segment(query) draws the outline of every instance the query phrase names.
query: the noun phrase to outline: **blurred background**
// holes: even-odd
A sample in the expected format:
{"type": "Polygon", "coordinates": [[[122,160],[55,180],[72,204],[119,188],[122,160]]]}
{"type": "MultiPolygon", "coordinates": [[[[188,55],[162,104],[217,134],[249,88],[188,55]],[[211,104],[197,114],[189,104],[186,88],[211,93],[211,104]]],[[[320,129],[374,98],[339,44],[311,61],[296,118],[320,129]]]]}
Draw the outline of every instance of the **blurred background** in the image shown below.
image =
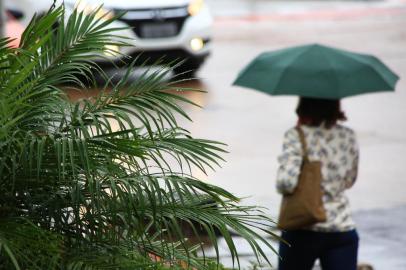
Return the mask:
{"type": "MultiPolygon", "coordinates": [[[[239,71],[260,52],[309,43],[320,43],[353,51],[373,54],[378,57],[401,77],[395,93],[383,93],[347,98],[342,104],[348,118],[346,124],[356,130],[359,140],[361,155],[359,176],[356,185],[348,192],[361,239],[359,261],[369,263],[377,269],[394,270],[406,270],[406,237],[404,233],[406,216],[406,80],[406,0],[334,1],[213,0],[199,1],[178,0],[96,1],[83,1],[80,7],[84,10],[104,2],[103,11],[128,11],[118,23],[134,27],[125,34],[134,40],[135,49],[113,48],[134,56],[142,52],[149,59],[159,59],[163,56],[170,59],[185,58],[185,66],[174,71],[178,74],[190,69],[198,79],[183,83],[182,86],[204,89],[208,93],[191,93],[186,96],[204,108],[186,107],[193,121],[182,123],[196,137],[209,138],[227,143],[229,152],[225,157],[227,161],[222,168],[207,175],[196,175],[202,179],[223,187],[241,197],[245,197],[244,203],[266,206],[266,212],[276,218],[281,197],[275,192],[275,179],[277,167],[277,157],[281,149],[282,138],[285,131],[296,124],[295,110],[297,97],[271,97],[259,92],[231,86],[239,71]]],[[[2,3],[7,11],[2,17],[6,22],[6,34],[17,38],[33,13],[45,12],[52,1],[9,0],[2,3]]],[[[241,241],[242,264],[247,267],[253,258],[241,241]]],[[[221,262],[231,267],[231,258],[224,252],[221,262]]],[[[73,99],[81,97],[78,93],[70,93],[73,99]]],[[[73,8],[76,1],[64,1],[73,8]]],[[[108,55],[115,62],[118,55],[108,55]]],[[[270,254],[272,261],[276,262],[276,255],[270,254]]]]}

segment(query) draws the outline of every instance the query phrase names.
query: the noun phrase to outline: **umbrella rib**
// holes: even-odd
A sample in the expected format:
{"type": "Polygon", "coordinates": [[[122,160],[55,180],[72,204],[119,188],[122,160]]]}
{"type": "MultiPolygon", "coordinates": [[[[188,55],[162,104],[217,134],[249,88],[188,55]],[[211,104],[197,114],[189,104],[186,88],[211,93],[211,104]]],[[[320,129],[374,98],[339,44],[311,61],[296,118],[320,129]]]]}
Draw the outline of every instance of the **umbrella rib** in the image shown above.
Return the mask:
{"type": "MultiPolygon", "coordinates": [[[[341,55],[347,58],[355,61],[364,65],[374,72],[376,74],[386,83],[389,88],[388,90],[390,90],[392,87],[385,76],[381,75],[381,74],[374,66],[367,62],[362,59],[361,57],[361,59],[357,56],[365,56],[372,57],[374,56],[366,55],[362,55],[354,53],[352,54],[356,56],[357,57],[351,57],[345,54],[340,52],[341,55]]],[[[399,77],[398,75],[394,74],[394,75],[396,78],[394,84],[395,85],[399,77]]],[[[393,89],[394,87],[393,85],[393,89]]]]}
{"type": "Polygon", "coordinates": [[[274,95],[278,94],[279,85],[280,85],[282,80],[285,76],[285,75],[291,66],[291,64],[292,64],[305,54],[307,51],[311,49],[311,47],[309,47],[307,48],[298,54],[294,57],[292,59],[289,63],[290,64],[285,66],[288,66],[282,71],[278,81],[274,88],[275,90],[274,95]]]}
{"type": "Polygon", "coordinates": [[[338,78],[336,70],[334,67],[334,63],[330,60],[328,56],[323,49],[322,51],[321,49],[322,54],[323,54],[332,70],[331,73],[333,73],[333,76],[335,80],[336,81],[334,85],[335,85],[337,90],[338,96],[339,97],[341,97],[341,94],[342,90],[339,84],[339,79],[338,81],[337,76],[338,78]]]}

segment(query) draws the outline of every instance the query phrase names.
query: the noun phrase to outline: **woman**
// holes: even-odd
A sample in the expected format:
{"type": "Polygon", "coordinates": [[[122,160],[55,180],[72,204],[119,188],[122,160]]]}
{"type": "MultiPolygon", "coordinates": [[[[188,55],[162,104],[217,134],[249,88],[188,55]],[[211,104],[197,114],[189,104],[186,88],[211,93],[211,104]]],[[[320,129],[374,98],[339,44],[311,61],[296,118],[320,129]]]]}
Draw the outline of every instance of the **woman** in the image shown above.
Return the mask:
{"type": "MultiPolygon", "coordinates": [[[[344,191],[353,185],[357,177],[358,159],[358,150],[355,133],[350,129],[336,123],[347,119],[340,108],[340,101],[308,98],[300,98],[296,112],[299,118],[298,123],[304,133],[308,149],[309,160],[321,160],[323,202],[327,217],[326,222],[318,223],[300,230],[286,231],[282,233],[282,238],[291,245],[280,242],[280,253],[279,270],[311,270],[316,260],[319,259],[323,270],[356,270],[358,246],[358,236],[351,216],[349,203],[344,191]]],[[[291,128],[285,134],[282,153],[278,160],[280,164],[277,177],[277,191],[282,194],[290,194],[295,190],[300,172],[302,160],[302,150],[298,132],[295,128],[291,128]]]]}

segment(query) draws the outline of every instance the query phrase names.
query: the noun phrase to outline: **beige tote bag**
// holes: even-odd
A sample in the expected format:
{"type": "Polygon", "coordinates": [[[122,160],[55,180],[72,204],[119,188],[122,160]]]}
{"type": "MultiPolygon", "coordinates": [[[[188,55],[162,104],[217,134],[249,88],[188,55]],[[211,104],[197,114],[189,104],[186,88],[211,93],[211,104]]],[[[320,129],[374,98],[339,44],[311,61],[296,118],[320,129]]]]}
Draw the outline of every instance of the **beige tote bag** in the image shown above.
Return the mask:
{"type": "Polygon", "coordinates": [[[285,230],[290,230],[301,229],[317,223],[326,221],[326,214],[323,206],[321,184],[322,179],[321,170],[321,161],[310,161],[308,158],[307,147],[303,131],[299,126],[295,129],[298,131],[302,147],[303,153],[302,165],[300,174],[298,184],[293,194],[283,195],[279,217],[278,228],[285,230]]]}

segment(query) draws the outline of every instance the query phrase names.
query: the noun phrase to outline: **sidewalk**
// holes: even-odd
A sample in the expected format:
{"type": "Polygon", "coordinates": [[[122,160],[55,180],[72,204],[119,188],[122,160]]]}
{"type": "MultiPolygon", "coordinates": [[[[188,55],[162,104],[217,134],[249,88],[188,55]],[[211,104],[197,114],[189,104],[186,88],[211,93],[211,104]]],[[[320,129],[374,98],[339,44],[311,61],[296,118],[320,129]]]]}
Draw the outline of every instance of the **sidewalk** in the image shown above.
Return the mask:
{"type": "Polygon", "coordinates": [[[406,236],[405,232],[406,210],[406,205],[388,209],[366,210],[355,213],[354,217],[357,224],[360,237],[360,252],[359,257],[361,261],[369,263],[373,265],[375,270],[402,270],[406,269],[406,236]]]}

